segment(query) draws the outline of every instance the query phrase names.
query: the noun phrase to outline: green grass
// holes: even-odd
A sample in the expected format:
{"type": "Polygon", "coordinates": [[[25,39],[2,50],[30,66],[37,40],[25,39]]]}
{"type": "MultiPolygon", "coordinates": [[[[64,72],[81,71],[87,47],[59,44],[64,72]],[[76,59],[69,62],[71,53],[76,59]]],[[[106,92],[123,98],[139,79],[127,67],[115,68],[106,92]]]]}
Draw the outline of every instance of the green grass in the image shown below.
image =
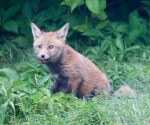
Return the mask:
{"type": "Polygon", "coordinates": [[[14,57],[1,61],[0,78],[0,124],[23,125],[67,125],[93,125],[97,124],[106,125],[146,125],[150,124],[150,78],[149,80],[150,72],[150,48],[146,47],[126,54],[126,58],[122,61],[119,61],[101,53],[98,51],[93,52],[94,50],[89,49],[88,52],[86,51],[83,53],[87,56],[100,68],[106,73],[110,80],[112,87],[112,91],[118,89],[120,85],[129,85],[137,92],[138,96],[137,98],[122,97],[118,98],[100,99],[95,96],[92,100],[78,99],[73,95],[65,95],[62,93],[58,93],[52,96],[49,92],[49,89],[52,84],[53,79],[48,73],[46,69],[35,57],[31,49],[25,52],[20,52],[16,61],[14,57]],[[142,55],[146,52],[146,56],[142,55]],[[68,97],[70,99],[68,102],[68,97]]]}
{"type": "MultiPolygon", "coordinates": [[[[124,124],[128,125],[131,124],[148,125],[150,121],[150,117],[149,119],[150,113],[149,114],[150,106],[150,102],[149,95],[145,95],[143,96],[139,96],[139,98],[132,98],[134,99],[124,98],[118,99],[112,98],[108,100],[101,100],[98,98],[93,98],[93,100],[89,101],[84,100],[72,99],[71,102],[67,102],[61,101],[57,102],[56,100],[47,99],[47,101],[42,103],[46,103],[47,105],[44,109],[41,103],[40,111],[37,107],[35,110],[30,110],[30,107],[25,107],[27,108],[23,110],[28,110],[26,115],[21,119],[18,119],[16,115],[12,120],[12,124],[23,124],[27,125],[29,124],[33,125],[35,124],[39,125],[46,124],[56,125],[60,124],[64,125],[68,124],[69,125],[76,124],[74,125],[86,124],[90,124],[88,125],[95,124],[99,124],[114,125],[119,124],[117,125],[124,124]],[[39,111],[36,110],[38,109],[39,111]]],[[[62,100],[64,99],[62,96],[62,100]]]]}

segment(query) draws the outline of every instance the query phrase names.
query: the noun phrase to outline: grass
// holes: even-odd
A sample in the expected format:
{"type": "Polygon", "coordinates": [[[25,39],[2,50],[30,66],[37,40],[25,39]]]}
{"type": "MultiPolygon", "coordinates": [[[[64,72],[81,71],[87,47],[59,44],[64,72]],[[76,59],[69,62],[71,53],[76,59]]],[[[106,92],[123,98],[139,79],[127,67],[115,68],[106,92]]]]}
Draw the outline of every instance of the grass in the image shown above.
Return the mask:
{"type": "Polygon", "coordinates": [[[23,125],[65,125],[94,125],[98,124],[103,125],[146,125],[150,124],[150,78],[149,80],[150,72],[150,57],[149,59],[150,52],[150,48],[145,48],[128,53],[123,61],[118,61],[115,59],[113,59],[107,55],[99,54],[98,51],[90,53],[90,48],[88,52],[83,53],[90,58],[99,67],[106,73],[113,87],[111,88],[115,91],[121,85],[125,84],[129,85],[137,92],[138,96],[137,98],[122,97],[118,98],[100,99],[96,97],[92,98],[92,100],[78,99],[73,95],[66,95],[62,93],[58,93],[54,95],[49,94],[49,89],[52,84],[53,79],[48,73],[45,68],[35,57],[31,49],[30,49],[25,53],[20,51],[20,55],[17,56],[22,58],[15,61],[15,58],[11,57],[11,64],[5,63],[6,60],[1,61],[0,78],[0,87],[1,85],[0,94],[0,124],[23,125]],[[143,53],[147,52],[145,57],[143,53]],[[68,97],[70,99],[68,102],[68,97]]]}
{"type": "Polygon", "coordinates": [[[93,100],[91,101],[73,99],[72,102],[67,102],[65,105],[70,108],[64,108],[63,104],[60,102],[54,102],[53,106],[52,107],[52,102],[50,100],[48,106],[45,110],[45,108],[41,109],[40,113],[34,110],[30,110],[28,111],[28,115],[25,116],[25,121],[22,119],[18,119],[18,121],[15,117],[13,122],[13,119],[11,124],[22,124],[26,125],[31,124],[29,125],[35,124],[39,125],[46,124],[56,125],[60,124],[64,125],[66,124],[70,125],[75,124],[75,125],[86,124],[90,124],[88,125],[95,124],[103,124],[118,125],[123,124],[127,125],[131,124],[148,125],[150,121],[149,117],[150,115],[149,111],[150,109],[150,102],[149,95],[145,95],[135,99],[135,98],[131,99],[127,98],[117,99],[112,98],[108,100],[101,100],[97,98],[93,98],[93,100]]]}

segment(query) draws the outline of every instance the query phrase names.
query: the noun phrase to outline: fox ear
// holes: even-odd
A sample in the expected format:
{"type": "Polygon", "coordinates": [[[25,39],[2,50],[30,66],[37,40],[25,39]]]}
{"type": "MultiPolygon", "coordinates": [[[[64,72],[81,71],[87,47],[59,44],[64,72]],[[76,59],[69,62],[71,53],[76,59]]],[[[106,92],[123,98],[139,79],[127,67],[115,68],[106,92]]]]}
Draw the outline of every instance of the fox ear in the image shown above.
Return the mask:
{"type": "Polygon", "coordinates": [[[65,40],[66,37],[68,32],[69,27],[69,23],[66,23],[60,30],[56,31],[57,38],[61,38],[65,40]]]}
{"type": "Polygon", "coordinates": [[[31,23],[32,35],[33,33],[34,40],[38,39],[41,35],[42,34],[39,28],[33,23],[31,23]]]}

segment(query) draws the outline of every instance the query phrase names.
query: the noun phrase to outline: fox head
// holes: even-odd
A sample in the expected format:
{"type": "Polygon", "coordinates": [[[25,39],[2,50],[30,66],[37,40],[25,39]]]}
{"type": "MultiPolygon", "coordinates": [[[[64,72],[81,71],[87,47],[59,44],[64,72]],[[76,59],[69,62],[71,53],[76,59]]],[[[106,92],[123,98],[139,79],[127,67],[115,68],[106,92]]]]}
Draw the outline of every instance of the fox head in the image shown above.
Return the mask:
{"type": "Polygon", "coordinates": [[[70,23],[66,23],[60,30],[53,32],[49,32],[47,33],[42,31],[33,23],[31,23],[31,27],[34,40],[34,42],[33,47],[36,55],[39,60],[43,63],[47,63],[49,62],[54,63],[58,60],[59,60],[63,51],[65,44],[66,37],[68,32],[69,24],[70,23]]]}

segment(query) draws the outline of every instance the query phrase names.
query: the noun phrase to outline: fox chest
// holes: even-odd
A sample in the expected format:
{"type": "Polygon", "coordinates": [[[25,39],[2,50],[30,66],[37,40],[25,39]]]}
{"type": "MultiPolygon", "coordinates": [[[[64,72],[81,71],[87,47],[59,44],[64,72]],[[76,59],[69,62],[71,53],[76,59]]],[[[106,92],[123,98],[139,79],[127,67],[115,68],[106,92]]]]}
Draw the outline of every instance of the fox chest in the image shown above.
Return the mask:
{"type": "Polygon", "coordinates": [[[51,74],[55,79],[56,80],[60,82],[58,83],[61,83],[64,87],[67,86],[68,81],[68,77],[61,64],[57,64],[59,65],[54,65],[51,67],[49,67],[49,71],[51,74]]]}

